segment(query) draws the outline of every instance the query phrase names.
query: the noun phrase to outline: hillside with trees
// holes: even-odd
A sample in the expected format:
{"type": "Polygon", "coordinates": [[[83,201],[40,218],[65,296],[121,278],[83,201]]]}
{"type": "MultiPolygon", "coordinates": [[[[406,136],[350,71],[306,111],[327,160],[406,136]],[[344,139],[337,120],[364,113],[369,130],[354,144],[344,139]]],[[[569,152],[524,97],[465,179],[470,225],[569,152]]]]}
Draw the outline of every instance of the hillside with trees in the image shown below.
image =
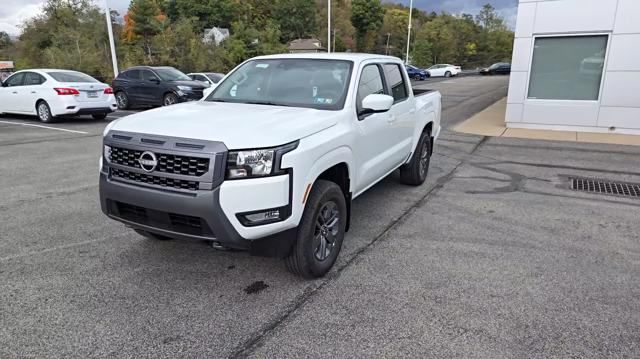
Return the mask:
{"type": "MultiPolygon", "coordinates": [[[[288,42],[298,38],[319,38],[327,48],[327,0],[132,0],[126,15],[112,12],[119,64],[121,68],[142,64],[174,66],[184,71],[228,71],[243,60],[257,55],[286,52],[288,42]],[[204,30],[213,27],[230,29],[230,37],[218,44],[203,41],[204,30]]],[[[90,0],[47,0],[41,14],[25,22],[18,40],[14,41],[0,32],[0,59],[15,60],[18,68],[47,67],[76,69],[109,80],[112,76],[111,63],[103,9],[90,0]]],[[[413,9],[410,63],[425,67],[438,62],[445,62],[473,68],[511,59],[513,33],[491,5],[486,5],[478,15],[437,13],[413,9]]],[[[379,0],[332,0],[332,33],[336,35],[331,47],[337,51],[349,51],[385,53],[403,58],[406,50],[407,30],[409,9],[403,5],[383,3],[379,0]]]]}

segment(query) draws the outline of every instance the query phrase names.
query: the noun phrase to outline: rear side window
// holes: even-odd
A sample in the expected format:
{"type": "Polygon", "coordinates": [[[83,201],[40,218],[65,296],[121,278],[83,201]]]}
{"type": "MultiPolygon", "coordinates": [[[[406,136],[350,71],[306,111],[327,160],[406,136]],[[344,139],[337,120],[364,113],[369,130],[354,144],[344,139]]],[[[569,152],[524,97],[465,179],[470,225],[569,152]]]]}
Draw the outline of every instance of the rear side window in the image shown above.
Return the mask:
{"type": "Polygon", "coordinates": [[[140,78],[140,70],[128,70],[130,71],[126,71],[120,76],[125,79],[135,80],[139,80],[140,78]]]}
{"type": "Polygon", "coordinates": [[[365,97],[371,94],[384,94],[384,87],[382,78],[379,67],[375,64],[371,64],[364,67],[360,79],[358,86],[357,97],[357,107],[358,113],[362,108],[362,102],[365,97]]]}
{"type": "Polygon", "coordinates": [[[19,73],[12,76],[6,80],[5,84],[9,87],[22,86],[25,73],[19,73]]]}
{"type": "Polygon", "coordinates": [[[39,85],[43,84],[46,80],[44,77],[39,74],[33,72],[29,72],[25,74],[24,85],[27,86],[39,85]]]}
{"type": "Polygon", "coordinates": [[[391,91],[391,94],[394,98],[394,102],[402,101],[408,98],[407,87],[398,64],[384,64],[385,77],[386,79],[391,91]]]}
{"type": "Polygon", "coordinates": [[[94,83],[99,82],[92,77],[82,73],[78,72],[48,72],[46,73],[59,82],[84,83],[94,83]]]}

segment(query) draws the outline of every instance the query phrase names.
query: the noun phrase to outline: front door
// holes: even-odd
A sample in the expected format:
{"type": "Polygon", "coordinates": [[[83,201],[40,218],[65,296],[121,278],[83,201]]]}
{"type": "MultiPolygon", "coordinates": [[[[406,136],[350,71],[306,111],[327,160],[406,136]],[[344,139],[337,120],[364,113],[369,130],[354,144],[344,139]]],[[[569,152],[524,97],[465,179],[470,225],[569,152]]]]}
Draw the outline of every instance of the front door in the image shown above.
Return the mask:
{"type": "MultiPolygon", "coordinates": [[[[365,117],[359,117],[357,125],[358,129],[354,146],[354,153],[356,160],[356,181],[355,186],[356,194],[363,191],[386,174],[391,171],[394,165],[393,152],[394,139],[389,133],[391,114],[388,112],[384,113],[371,114],[365,117]]],[[[362,108],[362,101],[368,94],[386,94],[382,74],[381,65],[372,63],[364,66],[359,78],[356,102],[356,106],[358,113],[362,108]]]]}
{"type": "Polygon", "coordinates": [[[163,88],[160,84],[160,79],[153,71],[149,70],[141,70],[142,78],[140,95],[144,102],[148,104],[157,105],[162,103],[163,92],[163,88]]]}
{"type": "Polygon", "coordinates": [[[405,161],[408,157],[412,149],[412,139],[414,130],[415,116],[415,100],[409,97],[409,81],[404,77],[399,64],[395,63],[389,63],[383,65],[388,94],[394,97],[394,104],[389,112],[390,118],[388,136],[392,138],[393,146],[392,158],[396,165],[405,161]]]}
{"type": "Polygon", "coordinates": [[[13,75],[6,80],[0,88],[0,112],[21,112],[21,96],[25,93],[22,84],[26,73],[22,72],[13,75]]]}

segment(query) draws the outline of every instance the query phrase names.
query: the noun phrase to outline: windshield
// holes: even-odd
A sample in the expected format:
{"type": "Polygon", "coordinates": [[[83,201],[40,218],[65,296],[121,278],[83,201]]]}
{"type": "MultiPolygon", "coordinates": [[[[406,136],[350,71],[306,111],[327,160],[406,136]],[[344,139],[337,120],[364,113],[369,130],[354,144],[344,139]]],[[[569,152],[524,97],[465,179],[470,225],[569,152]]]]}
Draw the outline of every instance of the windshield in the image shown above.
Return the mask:
{"type": "Polygon", "coordinates": [[[192,79],[180,71],[174,68],[154,68],[154,70],[159,77],[164,81],[190,80],[192,79]]]}
{"type": "Polygon", "coordinates": [[[248,61],[226,78],[205,101],[246,103],[298,107],[304,107],[328,110],[338,110],[343,108],[346,96],[352,65],[351,61],[317,59],[268,59],[248,61]]]}
{"type": "Polygon", "coordinates": [[[79,72],[47,72],[47,74],[59,82],[74,83],[97,83],[98,81],[90,76],[79,72]]]}
{"type": "Polygon", "coordinates": [[[492,65],[491,64],[490,69],[495,69],[501,66],[501,63],[497,63],[492,65]]]}

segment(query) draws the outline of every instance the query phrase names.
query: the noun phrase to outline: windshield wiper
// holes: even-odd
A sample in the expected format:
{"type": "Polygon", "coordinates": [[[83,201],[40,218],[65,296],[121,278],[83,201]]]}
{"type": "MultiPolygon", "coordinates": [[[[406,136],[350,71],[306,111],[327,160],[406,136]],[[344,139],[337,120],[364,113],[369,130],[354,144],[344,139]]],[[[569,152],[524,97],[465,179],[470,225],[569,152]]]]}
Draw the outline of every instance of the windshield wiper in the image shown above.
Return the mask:
{"type": "Polygon", "coordinates": [[[293,106],[285,104],[272,102],[268,101],[262,101],[264,102],[258,101],[250,101],[248,102],[243,102],[241,103],[250,104],[261,105],[278,106],[289,107],[293,107],[293,106]]]}

